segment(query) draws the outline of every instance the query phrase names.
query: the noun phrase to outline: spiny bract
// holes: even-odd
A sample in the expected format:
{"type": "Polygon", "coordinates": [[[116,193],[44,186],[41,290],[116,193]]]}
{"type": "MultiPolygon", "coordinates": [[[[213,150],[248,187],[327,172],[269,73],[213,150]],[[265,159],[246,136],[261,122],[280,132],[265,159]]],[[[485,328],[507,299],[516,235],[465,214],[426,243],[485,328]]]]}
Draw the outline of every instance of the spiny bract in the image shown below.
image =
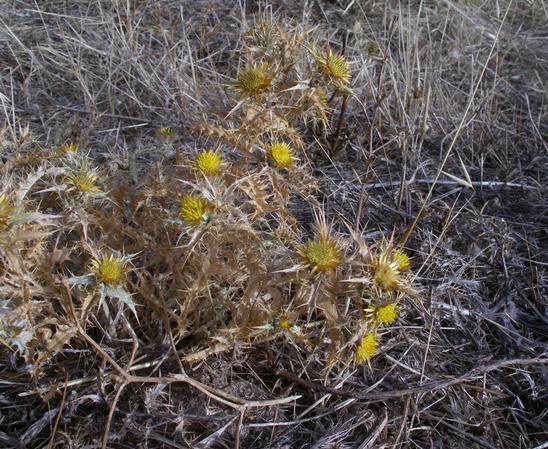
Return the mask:
{"type": "Polygon", "coordinates": [[[372,267],[373,280],[381,288],[389,291],[396,290],[400,287],[402,279],[400,274],[399,261],[392,261],[389,252],[383,252],[377,256],[373,256],[372,267]]]}
{"type": "Polygon", "coordinates": [[[0,232],[6,229],[11,219],[15,218],[9,214],[16,209],[11,203],[7,195],[4,193],[0,195],[0,232]]]}
{"type": "Polygon", "coordinates": [[[91,263],[92,267],[91,272],[96,276],[98,283],[109,284],[115,284],[124,280],[124,274],[127,269],[124,265],[121,257],[117,257],[112,254],[108,255],[104,254],[100,259],[93,259],[91,263]]]}

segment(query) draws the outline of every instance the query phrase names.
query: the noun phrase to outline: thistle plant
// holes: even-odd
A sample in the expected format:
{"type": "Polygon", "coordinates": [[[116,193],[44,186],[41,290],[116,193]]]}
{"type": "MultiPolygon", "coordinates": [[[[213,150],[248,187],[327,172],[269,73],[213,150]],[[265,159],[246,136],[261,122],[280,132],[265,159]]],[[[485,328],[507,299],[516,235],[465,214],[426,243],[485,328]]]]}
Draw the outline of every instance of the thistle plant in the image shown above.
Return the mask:
{"type": "MultiPolygon", "coordinates": [[[[351,87],[350,63],[328,46],[316,51],[309,30],[286,31],[265,21],[244,37],[239,71],[232,68],[234,78],[224,103],[230,105],[216,119],[193,126],[199,151],[194,152],[186,141],[175,149],[176,130],[164,126],[154,131],[161,144],[151,146],[176,152],[181,164],[170,164],[165,157],[151,161],[155,154],[149,148],[127,148],[124,153],[101,154],[101,161],[82,154],[70,139],[55,151],[66,156],[57,160],[36,158],[47,167],[39,173],[47,173],[31,193],[56,212],[69,231],[58,238],[43,239],[45,249],[57,241],[63,246],[40,262],[45,274],[54,269],[72,285],[71,298],[87,329],[97,323],[124,342],[137,336],[144,341],[155,341],[159,332],[170,333],[183,361],[196,362],[235,348],[250,350],[260,342],[296,346],[329,368],[345,366],[351,358],[357,363],[370,363],[379,346],[379,328],[396,325],[399,314],[404,312],[405,296],[411,294],[409,256],[386,242],[362,242],[338,223],[329,222],[319,203],[321,181],[309,167],[318,140],[310,132],[325,132],[333,115],[328,103],[351,87]],[[59,193],[59,176],[63,176],[69,193],[105,197],[101,208],[88,207],[74,197],[59,193]],[[315,211],[316,224],[307,238],[298,209],[315,211]],[[100,183],[93,167],[102,162],[100,183]],[[75,262],[87,259],[91,252],[92,260],[81,267],[75,262]],[[128,306],[135,316],[125,316],[128,306]]],[[[0,229],[5,230],[12,220],[14,208],[5,193],[0,196],[0,229]]],[[[48,357],[46,350],[31,342],[33,349],[48,357]]],[[[62,320],[52,319],[53,326],[63,327],[62,320]]]]}

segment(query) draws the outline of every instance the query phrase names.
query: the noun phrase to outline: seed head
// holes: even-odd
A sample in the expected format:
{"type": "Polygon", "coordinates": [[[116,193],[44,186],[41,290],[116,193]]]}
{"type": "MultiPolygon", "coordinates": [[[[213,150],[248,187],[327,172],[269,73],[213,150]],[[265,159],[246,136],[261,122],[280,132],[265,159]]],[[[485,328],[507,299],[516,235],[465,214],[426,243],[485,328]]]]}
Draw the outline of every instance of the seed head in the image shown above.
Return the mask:
{"type": "Polygon", "coordinates": [[[254,63],[253,65],[246,64],[245,68],[239,70],[237,79],[232,84],[234,90],[240,92],[244,98],[251,97],[251,96],[256,97],[269,89],[274,78],[274,74],[269,72],[270,68],[268,64],[259,64],[254,63]]]}
{"type": "Polygon", "coordinates": [[[221,172],[223,160],[219,154],[212,150],[204,150],[197,154],[194,164],[195,164],[195,169],[201,171],[205,176],[216,175],[221,172]]]}
{"type": "Polygon", "coordinates": [[[4,231],[7,227],[12,218],[16,218],[9,214],[16,209],[11,203],[7,194],[4,193],[0,195],[0,231],[4,231]]]}
{"type": "Polygon", "coordinates": [[[282,168],[287,168],[291,166],[293,162],[293,150],[287,143],[283,142],[275,142],[267,148],[268,154],[271,158],[275,166],[282,168]]]}
{"type": "Polygon", "coordinates": [[[66,184],[73,186],[69,188],[68,187],[67,192],[72,191],[76,191],[82,193],[101,192],[101,189],[95,185],[95,181],[97,180],[97,176],[92,173],[88,172],[81,172],[77,173],[73,173],[69,174],[65,180],[66,184]]]}
{"type": "Polygon", "coordinates": [[[194,194],[186,194],[181,198],[179,208],[179,215],[186,223],[192,226],[198,226],[204,219],[204,215],[212,211],[212,205],[206,199],[194,194]]]}
{"type": "Polygon", "coordinates": [[[124,280],[124,274],[127,270],[122,261],[122,257],[116,257],[112,254],[108,255],[104,254],[100,259],[93,259],[91,263],[92,267],[91,272],[96,276],[98,283],[109,284],[115,284],[124,280]]]}
{"type": "Polygon", "coordinates": [[[351,78],[351,74],[349,66],[344,56],[334,53],[329,45],[324,53],[316,55],[316,60],[320,72],[324,74],[341,85],[348,84],[351,78]]]}
{"type": "Polygon", "coordinates": [[[355,349],[355,353],[354,357],[356,362],[360,364],[370,360],[376,352],[378,347],[379,341],[378,335],[372,332],[365,335],[355,349]]]}

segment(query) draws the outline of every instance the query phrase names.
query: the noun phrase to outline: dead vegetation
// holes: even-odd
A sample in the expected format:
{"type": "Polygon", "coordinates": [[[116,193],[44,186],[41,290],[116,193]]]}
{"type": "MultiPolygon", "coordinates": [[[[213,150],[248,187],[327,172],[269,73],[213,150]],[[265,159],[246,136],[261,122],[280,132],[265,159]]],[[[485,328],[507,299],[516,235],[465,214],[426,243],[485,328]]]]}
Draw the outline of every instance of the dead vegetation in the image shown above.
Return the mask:
{"type": "Polygon", "coordinates": [[[548,441],[547,413],[546,212],[546,102],[548,10],[543,2],[395,1],[236,2],[68,1],[37,2],[9,0],[0,19],[2,186],[0,200],[0,402],[1,447],[330,448],[432,447],[535,448],[548,441]]]}

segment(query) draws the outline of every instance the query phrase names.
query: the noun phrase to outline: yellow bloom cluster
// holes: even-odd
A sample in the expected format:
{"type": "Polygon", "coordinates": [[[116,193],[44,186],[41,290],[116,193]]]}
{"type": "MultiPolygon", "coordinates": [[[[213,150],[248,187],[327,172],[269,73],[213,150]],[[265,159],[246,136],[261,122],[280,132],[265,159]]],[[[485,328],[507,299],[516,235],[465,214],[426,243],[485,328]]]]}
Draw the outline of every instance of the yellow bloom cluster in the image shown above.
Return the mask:
{"type": "Polygon", "coordinates": [[[179,205],[179,215],[186,223],[192,226],[198,226],[204,219],[204,215],[212,211],[213,208],[210,202],[200,196],[193,194],[186,194],[181,199],[179,205]]]}
{"type": "Polygon", "coordinates": [[[269,89],[274,78],[274,74],[270,73],[270,68],[268,64],[258,64],[254,63],[253,65],[246,64],[244,68],[239,70],[237,79],[232,84],[234,90],[241,93],[244,98],[251,97],[251,96],[256,97],[269,89]]]}
{"type": "Polygon", "coordinates": [[[390,303],[378,306],[373,306],[366,310],[366,315],[368,319],[375,327],[382,326],[387,326],[392,324],[396,319],[398,315],[398,307],[396,302],[392,302],[394,303],[390,303]]]}
{"type": "Polygon", "coordinates": [[[117,257],[112,254],[108,255],[104,254],[100,259],[93,259],[91,263],[92,267],[91,272],[96,276],[98,283],[109,284],[115,284],[124,280],[124,274],[127,270],[122,261],[122,257],[117,257]]]}
{"type": "Polygon", "coordinates": [[[156,129],[156,135],[160,138],[166,140],[174,140],[177,135],[176,131],[169,127],[163,127],[156,129]]]}
{"type": "Polygon", "coordinates": [[[320,235],[310,240],[302,247],[298,251],[302,259],[303,265],[308,266],[314,272],[322,273],[336,269],[341,263],[341,250],[335,240],[331,237],[327,235],[320,235]]]}
{"type": "Polygon", "coordinates": [[[60,145],[59,150],[62,153],[73,153],[77,151],[78,149],[78,145],[74,143],[70,142],[60,145]]]}
{"type": "Polygon", "coordinates": [[[361,339],[360,343],[356,347],[354,356],[356,363],[363,363],[370,360],[376,352],[379,344],[379,339],[377,333],[368,333],[361,339]]]}
{"type": "Polygon", "coordinates": [[[316,60],[320,72],[324,74],[331,79],[342,85],[348,84],[351,79],[351,74],[349,66],[344,56],[334,53],[330,47],[328,46],[325,53],[316,55],[316,60]]]}
{"type": "Polygon", "coordinates": [[[267,148],[268,154],[271,158],[275,166],[282,168],[287,168],[291,166],[293,162],[293,150],[287,143],[283,142],[275,142],[267,148]]]}
{"type": "Polygon", "coordinates": [[[76,191],[82,193],[101,192],[101,190],[95,183],[98,177],[92,173],[86,172],[80,172],[76,173],[70,173],[65,180],[66,184],[73,186],[67,189],[68,192],[72,191],[76,191]]]}
{"type": "Polygon", "coordinates": [[[221,172],[222,168],[223,159],[218,153],[213,150],[204,150],[199,152],[194,162],[195,166],[195,169],[201,171],[205,176],[216,175],[221,172]]]}

